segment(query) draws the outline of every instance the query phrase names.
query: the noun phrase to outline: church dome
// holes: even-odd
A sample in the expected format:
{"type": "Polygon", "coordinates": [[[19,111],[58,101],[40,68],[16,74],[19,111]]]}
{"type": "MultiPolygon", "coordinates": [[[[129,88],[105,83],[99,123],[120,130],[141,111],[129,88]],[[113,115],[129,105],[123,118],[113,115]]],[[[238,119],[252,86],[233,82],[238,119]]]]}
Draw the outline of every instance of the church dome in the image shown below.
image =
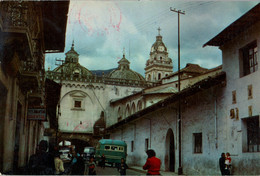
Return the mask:
{"type": "Polygon", "coordinates": [[[124,79],[132,80],[145,81],[144,77],[140,74],[130,69],[129,64],[130,66],[130,62],[125,58],[125,55],[123,55],[123,58],[117,63],[119,64],[118,68],[114,70],[110,73],[109,74],[108,76],[109,78],[124,79]]]}
{"type": "Polygon", "coordinates": [[[72,75],[76,77],[84,77],[91,76],[93,75],[91,71],[90,71],[86,68],[78,63],[79,57],[78,58],[79,54],[74,50],[74,41],[71,48],[71,50],[66,53],[65,63],[58,67],[53,70],[55,72],[63,72],[64,76],[65,75],[71,76],[72,75]]]}

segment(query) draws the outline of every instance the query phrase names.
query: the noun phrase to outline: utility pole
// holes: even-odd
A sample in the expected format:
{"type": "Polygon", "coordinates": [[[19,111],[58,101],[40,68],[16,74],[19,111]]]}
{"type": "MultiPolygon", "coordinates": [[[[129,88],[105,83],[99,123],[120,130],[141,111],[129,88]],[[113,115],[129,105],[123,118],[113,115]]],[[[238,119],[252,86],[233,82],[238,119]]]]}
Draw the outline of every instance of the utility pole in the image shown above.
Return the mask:
{"type": "MultiPolygon", "coordinates": [[[[182,159],[181,150],[181,101],[180,94],[179,94],[178,99],[178,119],[179,135],[179,162],[178,175],[182,175],[183,173],[182,166],[182,162],[181,157],[182,159]]],[[[177,10],[174,8],[175,9],[170,8],[170,11],[176,12],[178,15],[178,93],[181,93],[180,92],[180,16],[179,18],[180,14],[181,14],[185,15],[185,11],[177,10]]]]}
{"type": "MultiPolygon", "coordinates": [[[[58,136],[59,124],[58,120],[60,115],[61,115],[60,108],[60,99],[58,102],[58,115],[56,119],[57,121],[56,131],[55,142],[57,146],[58,144],[58,136]]],[[[63,65],[65,61],[61,59],[57,59],[57,57],[55,61],[55,65],[60,66],[61,66],[61,70],[60,81],[60,85],[62,89],[62,85],[63,69],[63,65]]]]}

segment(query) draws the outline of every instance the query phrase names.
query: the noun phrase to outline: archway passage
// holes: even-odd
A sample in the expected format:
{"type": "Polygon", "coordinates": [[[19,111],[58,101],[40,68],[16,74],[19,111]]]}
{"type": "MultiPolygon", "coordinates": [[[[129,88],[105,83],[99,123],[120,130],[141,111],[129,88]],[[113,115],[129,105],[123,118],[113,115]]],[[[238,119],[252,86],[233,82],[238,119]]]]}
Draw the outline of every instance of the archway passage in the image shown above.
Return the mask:
{"type": "Polygon", "coordinates": [[[172,129],[170,129],[167,131],[166,140],[166,149],[165,164],[166,170],[170,171],[175,172],[175,150],[174,135],[172,129]]]}

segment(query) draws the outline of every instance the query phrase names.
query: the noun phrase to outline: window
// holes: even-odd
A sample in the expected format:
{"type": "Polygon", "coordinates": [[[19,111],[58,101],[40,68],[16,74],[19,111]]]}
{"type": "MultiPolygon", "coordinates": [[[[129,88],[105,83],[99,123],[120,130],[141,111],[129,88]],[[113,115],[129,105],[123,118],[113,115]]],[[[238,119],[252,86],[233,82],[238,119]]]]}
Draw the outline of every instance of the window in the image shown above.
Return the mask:
{"type": "Polygon", "coordinates": [[[194,153],[202,153],[202,133],[193,133],[194,145],[194,151],[193,149],[194,153]]]}
{"type": "Polygon", "coordinates": [[[78,100],[74,101],[74,107],[77,108],[81,108],[81,101],[76,101],[78,100]]]}
{"type": "Polygon", "coordinates": [[[116,146],[111,146],[111,150],[117,151],[118,149],[118,147],[116,146]]]}
{"type": "Polygon", "coordinates": [[[158,76],[158,80],[162,79],[161,78],[161,73],[159,73],[158,76]]]}
{"type": "Polygon", "coordinates": [[[134,150],[134,141],[131,141],[131,152],[135,151],[134,150]]]}
{"type": "Polygon", "coordinates": [[[78,78],[80,73],[80,70],[79,69],[75,69],[73,72],[75,78],[78,78]]]}
{"type": "Polygon", "coordinates": [[[110,150],[110,146],[105,146],[105,150],[110,150]]]}
{"type": "Polygon", "coordinates": [[[240,50],[240,51],[242,58],[240,60],[241,65],[240,68],[242,68],[242,69],[240,73],[241,76],[245,76],[254,72],[258,70],[257,50],[257,43],[258,42],[254,41],[240,50]]]}
{"type": "Polygon", "coordinates": [[[147,137],[145,140],[145,151],[147,151],[149,147],[149,139],[147,137]]]}
{"type": "Polygon", "coordinates": [[[251,117],[243,119],[242,123],[244,128],[242,131],[244,132],[242,139],[243,145],[243,151],[246,152],[260,152],[260,131],[259,126],[260,128],[259,121],[259,116],[254,116],[252,117],[251,117]]]}
{"type": "Polygon", "coordinates": [[[236,104],[236,91],[232,91],[232,104],[236,104]]]}
{"type": "Polygon", "coordinates": [[[253,98],[252,91],[252,85],[248,85],[248,99],[252,99],[253,98]]]}

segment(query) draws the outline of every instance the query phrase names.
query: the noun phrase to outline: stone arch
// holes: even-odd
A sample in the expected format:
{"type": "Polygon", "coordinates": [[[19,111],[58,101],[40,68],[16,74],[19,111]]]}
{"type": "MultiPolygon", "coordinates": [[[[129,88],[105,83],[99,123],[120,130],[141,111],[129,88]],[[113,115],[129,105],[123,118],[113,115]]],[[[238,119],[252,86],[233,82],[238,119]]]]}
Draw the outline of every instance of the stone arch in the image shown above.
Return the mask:
{"type": "Polygon", "coordinates": [[[128,117],[130,114],[130,109],[129,104],[127,104],[125,112],[125,117],[128,117]]]}
{"type": "Polygon", "coordinates": [[[165,153],[165,170],[168,171],[175,172],[175,147],[174,134],[172,129],[170,128],[169,128],[166,135],[166,141],[165,146],[166,144],[165,150],[166,148],[165,153]]]}
{"type": "Polygon", "coordinates": [[[134,114],[136,111],[135,103],[133,102],[131,106],[131,114],[134,114]]]}
{"type": "Polygon", "coordinates": [[[92,104],[93,104],[93,101],[91,97],[85,92],[81,90],[74,90],[70,91],[66,93],[61,97],[60,101],[61,103],[64,98],[65,97],[70,94],[76,93],[77,92],[81,93],[90,99],[92,104]]]}

